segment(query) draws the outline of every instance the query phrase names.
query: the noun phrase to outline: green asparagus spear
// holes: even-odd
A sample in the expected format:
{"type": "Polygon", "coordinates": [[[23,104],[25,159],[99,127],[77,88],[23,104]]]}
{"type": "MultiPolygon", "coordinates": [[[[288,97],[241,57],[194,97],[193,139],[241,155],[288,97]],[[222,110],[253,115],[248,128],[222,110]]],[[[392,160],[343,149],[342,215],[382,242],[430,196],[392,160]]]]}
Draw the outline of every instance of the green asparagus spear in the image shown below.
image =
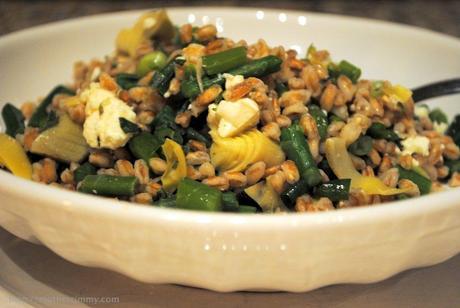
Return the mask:
{"type": "MultiPolygon", "coordinates": [[[[282,60],[275,56],[267,56],[262,58],[255,60],[235,69],[227,71],[229,74],[236,75],[243,75],[245,78],[250,77],[263,77],[279,70],[282,60]]],[[[200,94],[200,89],[196,81],[197,80],[184,80],[181,85],[181,91],[183,96],[187,98],[193,98],[200,94]]],[[[209,79],[203,78],[203,88],[205,89],[215,84],[223,85],[225,83],[225,79],[222,75],[217,75],[216,77],[209,79]]]]}
{"type": "Polygon", "coordinates": [[[246,51],[246,47],[238,47],[230,49],[221,52],[206,56],[202,58],[203,67],[208,75],[214,75],[220,73],[224,73],[243,65],[247,62],[246,51]]]}
{"type": "Polygon", "coordinates": [[[137,178],[133,176],[121,176],[99,175],[87,175],[80,183],[78,187],[78,191],[86,193],[99,195],[110,196],[131,196],[135,194],[135,190],[138,183],[137,178]]]}
{"type": "Polygon", "coordinates": [[[283,128],[281,132],[281,146],[288,158],[294,161],[299,171],[301,176],[307,183],[311,187],[315,186],[321,182],[321,175],[314,159],[311,153],[308,145],[300,127],[298,124],[294,124],[287,128],[283,128]]]}
{"type": "Polygon", "coordinates": [[[335,180],[327,182],[329,183],[324,183],[318,186],[316,193],[319,197],[328,197],[331,201],[336,202],[342,200],[348,200],[351,180],[349,179],[339,179],[335,180]]]}
{"type": "Polygon", "coordinates": [[[179,208],[195,210],[212,211],[220,211],[222,208],[222,193],[217,189],[187,178],[184,178],[179,184],[177,191],[176,202],[177,207],[179,208]]]}

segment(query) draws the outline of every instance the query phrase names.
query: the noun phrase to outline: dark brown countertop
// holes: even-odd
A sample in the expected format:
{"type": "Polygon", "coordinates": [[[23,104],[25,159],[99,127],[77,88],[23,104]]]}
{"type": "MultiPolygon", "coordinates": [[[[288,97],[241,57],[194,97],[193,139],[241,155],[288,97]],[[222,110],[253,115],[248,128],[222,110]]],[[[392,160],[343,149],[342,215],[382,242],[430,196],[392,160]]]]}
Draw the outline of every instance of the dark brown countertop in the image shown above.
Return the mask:
{"type": "Polygon", "coordinates": [[[170,6],[217,6],[244,6],[291,9],[339,14],[372,18],[409,24],[460,37],[460,1],[456,0],[375,0],[333,0],[323,1],[319,0],[301,1],[288,0],[284,1],[255,0],[251,1],[237,0],[225,0],[215,1],[203,0],[199,1],[193,0],[188,1],[172,0],[149,1],[141,0],[122,1],[118,0],[62,0],[58,1],[48,0],[18,0],[12,1],[0,0],[0,35],[41,24],[80,16],[91,15],[106,12],[170,6]]]}

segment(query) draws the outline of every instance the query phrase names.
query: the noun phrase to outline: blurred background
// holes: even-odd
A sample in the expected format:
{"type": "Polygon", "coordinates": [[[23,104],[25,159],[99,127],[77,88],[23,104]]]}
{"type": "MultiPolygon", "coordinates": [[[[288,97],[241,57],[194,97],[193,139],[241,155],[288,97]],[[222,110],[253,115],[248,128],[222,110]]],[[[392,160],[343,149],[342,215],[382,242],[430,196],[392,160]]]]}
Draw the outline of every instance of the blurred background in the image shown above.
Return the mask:
{"type": "Polygon", "coordinates": [[[177,6],[243,6],[292,9],[363,17],[391,21],[413,25],[460,37],[460,0],[455,0],[329,0],[307,0],[301,1],[287,0],[254,0],[250,1],[244,0],[222,0],[216,1],[198,0],[163,0],[159,1],[135,0],[11,0],[0,0],[0,35],[41,24],[64,19],[107,12],[150,8],[154,7],[177,6]]]}

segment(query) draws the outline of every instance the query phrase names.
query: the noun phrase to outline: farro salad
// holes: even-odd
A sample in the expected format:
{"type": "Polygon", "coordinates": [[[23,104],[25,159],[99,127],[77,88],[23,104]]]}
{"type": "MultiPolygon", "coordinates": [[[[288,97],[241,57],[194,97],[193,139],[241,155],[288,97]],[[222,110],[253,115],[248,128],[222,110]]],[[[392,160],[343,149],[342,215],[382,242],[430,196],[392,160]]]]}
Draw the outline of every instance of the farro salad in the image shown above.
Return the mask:
{"type": "Polygon", "coordinates": [[[72,190],[162,207],[247,213],[296,211],[301,212],[325,211],[411,198],[445,189],[445,183],[452,187],[460,186],[460,115],[449,126],[446,115],[438,108],[430,110],[426,105],[415,106],[410,89],[386,81],[360,79],[361,69],[345,60],[334,62],[326,50],[317,50],[312,44],[305,55],[280,47],[269,47],[263,39],[251,44],[218,36],[214,25],[196,27],[189,24],[174,26],[163,9],[143,14],[131,28],[123,29],[117,35],[115,52],[101,60],[74,63],[74,83],[56,86],[45,98],[36,102],[25,102],[19,109],[7,102],[1,110],[6,132],[0,135],[0,166],[15,175],[35,181],[72,190]]]}

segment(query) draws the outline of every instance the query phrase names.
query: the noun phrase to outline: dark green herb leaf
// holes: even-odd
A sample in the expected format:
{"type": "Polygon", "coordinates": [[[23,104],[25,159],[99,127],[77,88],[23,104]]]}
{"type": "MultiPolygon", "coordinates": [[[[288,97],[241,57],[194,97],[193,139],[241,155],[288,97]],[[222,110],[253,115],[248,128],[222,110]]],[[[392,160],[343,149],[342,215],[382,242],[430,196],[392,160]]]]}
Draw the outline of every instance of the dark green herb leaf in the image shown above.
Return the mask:
{"type": "Polygon", "coordinates": [[[460,115],[456,115],[454,119],[448,128],[446,134],[452,137],[457,146],[459,146],[460,148],[460,115]]]}
{"type": "Polygon", "coordinates": [[[125,90],[128,90],[138,85],[139,77],[135,74],[121,73],[117,75],[116,76],[115,78],[118,85],[125,90]]]}
{"type": "Polygon", "coordinates": [[[138,125],[126,119],[121,117],[120,119],[119,117],[120,126],[124,132],[128,134],[129,133],[136,134],[140,132],[141,131],[138,125]]]}
{"type": "Polygon", "coordinates": [[[348,150],[353,154],[358,156],[362,156],[366,155],[371,151],[372,147],[372,143],[373,141],[371,137],[367,136],[361,136],[353,143],[349,146],[348,150]]]}
{"type": "Polygon", "coordinates": [[[25,118],[20,110],[10,103],[6,103],[2,110],[2,117],[6,128],[5,132],[9,135],[14,138],[18,134],[24,133],[25,126],[24,123],[25,118]]]}
{"type": "Polygon", "coordinates": [[[75,95],[74,91],[62,85],[58,85],[49,93],[36,109],[32,115],[28,123],[28,127],[36,127],[42,129],[49,127],[48,123],[50,119],[49,118],[47,109],[52,102],[55,95],[60,94],[75,95]]]}

